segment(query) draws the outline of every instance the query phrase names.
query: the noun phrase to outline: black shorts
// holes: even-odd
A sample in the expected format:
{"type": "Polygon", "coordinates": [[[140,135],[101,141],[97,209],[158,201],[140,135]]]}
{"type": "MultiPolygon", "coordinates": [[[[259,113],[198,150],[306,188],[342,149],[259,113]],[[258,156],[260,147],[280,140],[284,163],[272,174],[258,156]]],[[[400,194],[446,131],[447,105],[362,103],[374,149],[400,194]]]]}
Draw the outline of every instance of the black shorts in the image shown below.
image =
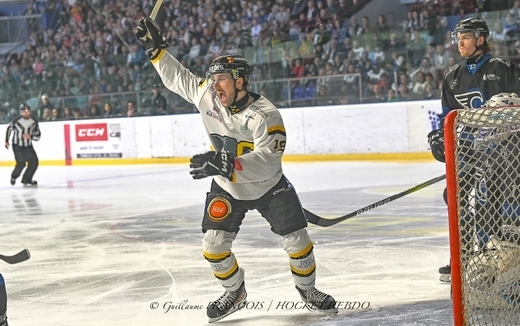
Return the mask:
{"type": "Polygon", "coordinates": [[[204,215],[202,223],[202,231],[205,233],[208,229],[221,230],[237,233],[244,218],[247,211],[252,210],[257,210],[269,223],[273,232],[282,236],[307,227],[307,222],[303,209],[297,194],[291,183],[283,175],[279,182],[260,198],[255,200],[236,200],[213,181],[211,186],[211,190],[207,194],[204,215]]]}

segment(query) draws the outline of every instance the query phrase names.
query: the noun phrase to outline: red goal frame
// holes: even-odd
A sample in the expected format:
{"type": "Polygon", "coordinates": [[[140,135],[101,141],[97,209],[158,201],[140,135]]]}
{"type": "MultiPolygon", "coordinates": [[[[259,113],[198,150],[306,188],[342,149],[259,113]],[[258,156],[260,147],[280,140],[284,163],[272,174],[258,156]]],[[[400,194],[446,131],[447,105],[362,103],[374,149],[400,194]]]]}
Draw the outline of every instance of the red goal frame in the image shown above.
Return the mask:
{"type": "Polygon", "coordinates": [[[461,326],[465,325],[464,313],[462,301],[462,283],[460,269],[460,243],[458,221],[458,205],[457,196],[458,188],[456,175],[455,156],[455,150],[454,123],[458,113],[457,110],[452,110],[446,117],[444,121],[444,128],[446,172],[447,194],[448,203],[449,233],[450,251],[451,273],[452,300],[453,304],[454,326],[461,326]]]}

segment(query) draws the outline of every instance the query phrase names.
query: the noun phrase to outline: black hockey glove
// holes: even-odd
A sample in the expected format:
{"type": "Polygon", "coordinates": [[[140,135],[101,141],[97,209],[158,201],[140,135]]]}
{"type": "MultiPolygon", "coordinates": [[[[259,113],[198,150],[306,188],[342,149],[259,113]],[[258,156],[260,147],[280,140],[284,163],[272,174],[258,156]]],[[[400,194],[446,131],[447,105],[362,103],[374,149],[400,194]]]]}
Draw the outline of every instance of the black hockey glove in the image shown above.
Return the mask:
{"type": "Polygon", "coordinates": [[[190,173],[194,179],[201,179],[210,176],[217,175],[221,175],[225,177],[230,180],[234,169],[234,158],[229,151],[225,150],[220,151],[212,151],[202,154],[198,154],[193,156],[190,160],[190,168],[192,168],[190,173]]]}
{"type": "Polygon", "coordinates": [[[149,17],[142,17],[139,21],[137,26],[134,31],[134,35],[140,40],[142,41],[145,46],[146,52],[151,60],[155,59],[159,53],[158,49],[166,49],[169,45],[166,41],[165,37],[161,33],[159,26],[149,17]]]}
{"type": "Polygon", "coordinates": [[[445,162],[445,158],[444,135],[444,131],[443,129],[439,129],[437,130],[431,131],[428,135],[427,134],[429,146],[430,144],[431,151],[435,159],[441,162],[445,162]]]}

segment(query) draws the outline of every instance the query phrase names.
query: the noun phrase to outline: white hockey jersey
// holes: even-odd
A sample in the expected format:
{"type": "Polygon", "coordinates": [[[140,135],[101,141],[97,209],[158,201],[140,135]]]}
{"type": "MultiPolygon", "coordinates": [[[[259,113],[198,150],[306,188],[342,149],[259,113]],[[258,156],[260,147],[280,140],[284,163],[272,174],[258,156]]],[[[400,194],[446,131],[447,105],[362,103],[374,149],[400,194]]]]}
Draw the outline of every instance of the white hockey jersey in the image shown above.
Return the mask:
{"type": "Polygon", "coordinates": [[[286,136],[283,120],[277,108],[265,97],[261,96],[249,106],[233,114],[221,104],[219,98],[210,89],[208,84],[209,80],[194,75],[165,50],[161,50],[160,54],[152,62],[163,82],[166,87],[197,107],[214,150],[226,149],[235,155],[235,169],[231,181],[221,176],[214,176],[215,182],[236,199],[243,200],[252,200],[260,198],[279,181],[283,174],[281,161],[286,142],[286,136]]]}

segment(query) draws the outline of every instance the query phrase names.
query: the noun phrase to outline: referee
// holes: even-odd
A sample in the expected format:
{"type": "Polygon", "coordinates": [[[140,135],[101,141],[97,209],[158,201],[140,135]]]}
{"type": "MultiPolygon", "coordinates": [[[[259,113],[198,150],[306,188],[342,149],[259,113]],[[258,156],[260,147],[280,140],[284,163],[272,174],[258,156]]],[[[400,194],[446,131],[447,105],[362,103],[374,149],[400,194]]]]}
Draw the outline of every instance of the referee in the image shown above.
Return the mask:
{"type": "Polygon", "coordinates": [[[13,133],[12,142],[12,147],[16,161],[16,165],[11,175],[10,184],[14,185],[16,180],[21,174],[27,164],[27,168],[22,178],[22,184],[25,186],[36,186],[37,182],[32,179],[39,165],[39,160],[31,142],[40,140],[41,133],[37,121],[31,117],[31,108],[25,103],[20,104],[20,116],[12,121],[9,125],[6,132],[6,138],[5,147],[9,150],[9,138],[11,133],[13,133]]]}

